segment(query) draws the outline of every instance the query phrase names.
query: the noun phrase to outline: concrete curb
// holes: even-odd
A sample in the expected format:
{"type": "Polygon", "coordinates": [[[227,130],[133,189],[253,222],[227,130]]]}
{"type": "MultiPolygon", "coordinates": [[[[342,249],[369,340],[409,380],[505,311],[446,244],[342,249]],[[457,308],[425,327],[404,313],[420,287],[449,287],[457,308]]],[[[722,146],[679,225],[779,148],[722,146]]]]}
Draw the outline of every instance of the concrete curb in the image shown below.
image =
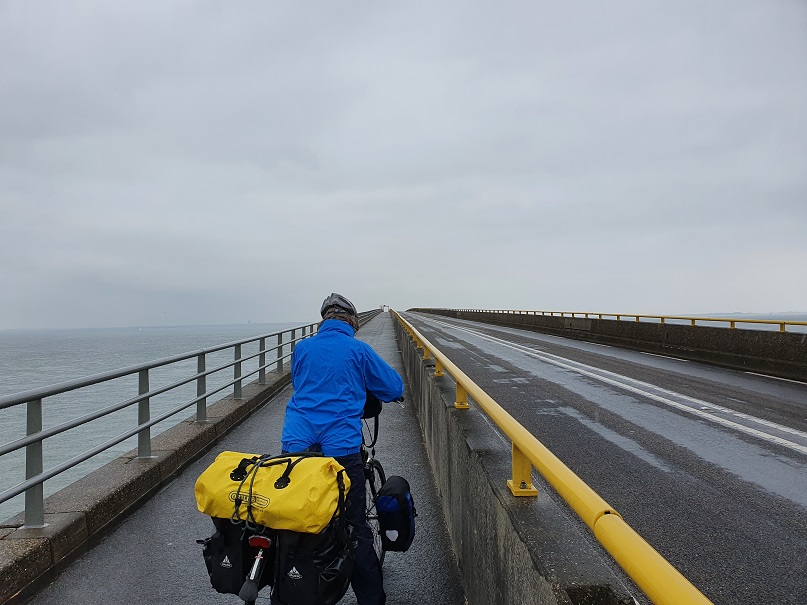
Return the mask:
{"type": "Polygon", "coordinates": [[[468,604],[603,605],[634,605],[628,588],[629,580],[611,564],[598,544],[561,504],[549,497],[550,489],[536,473],[535,483],[539,490],[538,498],[515,498],[504,483],[510,475],[510,443],[502,439],[482,411],[454,409],[455,382],[448,376],[434,379],[434,361],[426,361],[397,321],[396,332],[437,485],[440,490],[453,547],[457,554],[468,604]]]}
{"type": "Polygon", "coordinates": [[[21,603],[54,578],[66,566],[82,554],[198,457],[208,451],[226,434],[291,382],[290,371],[268,372],[264,386],[254,382],[242,388],[243,399],[236,400],[228,396],[208,406],[208,422],[198,424],[192,416],[152,439],[152,459],[138,460],[135,450],[125,454],[45,499],[45,528],[24,528],[22,512],[0,525],[0,604],[21,603]]]}

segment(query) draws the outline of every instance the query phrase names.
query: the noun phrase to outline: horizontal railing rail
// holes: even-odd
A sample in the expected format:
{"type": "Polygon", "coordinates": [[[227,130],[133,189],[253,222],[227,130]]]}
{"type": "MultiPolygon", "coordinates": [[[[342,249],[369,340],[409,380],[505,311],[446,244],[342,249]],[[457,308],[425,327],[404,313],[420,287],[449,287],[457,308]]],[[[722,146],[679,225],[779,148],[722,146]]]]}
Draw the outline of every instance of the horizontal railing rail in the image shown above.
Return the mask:
{"type": "Polygon", "coordinates": [[[423,359],[435,359],[435,377],[442,377],[447,372],[456,382],[455,409],[469,409],[469,395],[512,442],[512,476],[506,483],[515,496],[536,496],[537,491],[532,484],[532,469],[535,468],[589,528],[606,550],[655,605],[709,605],[710,601],[626,523],[614,509],[492,398],[404,318],[392,310],[394,315],[419,349],[423,349],[423,359]]]}
{"type": "MultiPolygon", "coordinates": [[[[736,324],[748,324],[771,325],[779,326],[779,332],[786,332],[788,326],[797,327],[807,327],[807,321],[800,321],[769,319],[709,317],[704,316],[654,315],[627,313],[609,313],[587,312],[558,311],[524,310],[470,309],[441,308],[433,310],[439,311],[487,313],[502,314],[540,315],[554,317],[613,319],[617,321],[632,320],[636,322],[647,321],[656,321],[664,325],[667,321],[678,321],[687,323],[691,326],[701,325],[705,322],[721,324],[717,327],[727,324],[729,329],[736,329],[736,324]]],[[[428,309],[410,309],[415,311],[428,309]]]]}
{"type": "MultiPolygon", "coordinates": [[[[296,343],[315,334],[318,324],[312,323],[258,336],[252,337],[94,375],[0,397],[0,410],[27,404],[27,428],[25,437],[0,445],[0,457],[25,447],[25,481],[0,491],[0,504],[25,492],[24,522],[27,527],[40,527],[44,525],[44,482],[138,434],[138,458],[151,458],[151,427],[196,404],[196,421],[203,422],[207,420],[207,398],[233,387],[233,399],[241,399],[243,380],[258,375],[258,384],[265,384],[266,370],[273,366],[282,372],[285,360],[291,356],[296,343]],[[43,430],[43,403],[47,398],[134,375],[138,375],[138,395],[133,397],[43,430]],[[139,405],[137,425],[48,469],[43,471],[43,441],[47,439],[129,407],[139,405]],[[154,389],[149,389],[149,374],[151,370],[197,358],[197,373],[154,389]],[[151,399],[193,382],[197,383],[197,396],[151,418],[151,399]],[[207,370],[206,363],[208,355],[233,349],[233,360],[207,370]],[[233,367],[233,378],[222,384],[208,390],[206,378],[233,367]],[[242,354],[242,346],[255,344],[259,347],[256,353],[242,354]],[[245,372],[241,365],[256,359],[257,367],[245,372]],[[276,338],[276,344],[266,347],[269,338],[276,338]],[[267,362],[267,354],[277,353],[267,362]]],[[[378,311],[360,313],[360,322],[375,315],[378,311]]]]}

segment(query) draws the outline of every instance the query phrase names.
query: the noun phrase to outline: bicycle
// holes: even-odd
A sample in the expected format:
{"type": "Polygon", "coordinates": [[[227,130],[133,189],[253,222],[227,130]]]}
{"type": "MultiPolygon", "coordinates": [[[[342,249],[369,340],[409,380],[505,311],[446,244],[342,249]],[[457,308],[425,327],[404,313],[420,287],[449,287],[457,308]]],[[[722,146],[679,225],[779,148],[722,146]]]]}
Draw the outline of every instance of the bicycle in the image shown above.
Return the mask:
{"type": "MultiPolygon", "coordinates": [[[[386,481],[386,474],[380,461],[375,458],[375,446],[378,435],[378,416],[373,416],[373,429],[371,429],[369,419],[363,419],[362,440],[360,451],[366,485],[365,517],[373,539],[373,547],[380,563],[383,567],[386,552],[383,546],[379,518],[376,506],[379,492],[386,481]]],[[[241,540],[246,540],[255,554],[250,557],[249,571],[238,595],[245,605],[255,605],[261,585],[261,580],[266,563],[272,557],[271,552],[275,547],[275,534],[266,535],[261,527],[259,531],[255,531],[249,536],[245,530],[242,534],[241,540]]],[[[201,544],[205,544],[211,539],[196,541],[201,544]]],[[[396,402],[402,402],[404,397],[400,397],[396,402]]]]}

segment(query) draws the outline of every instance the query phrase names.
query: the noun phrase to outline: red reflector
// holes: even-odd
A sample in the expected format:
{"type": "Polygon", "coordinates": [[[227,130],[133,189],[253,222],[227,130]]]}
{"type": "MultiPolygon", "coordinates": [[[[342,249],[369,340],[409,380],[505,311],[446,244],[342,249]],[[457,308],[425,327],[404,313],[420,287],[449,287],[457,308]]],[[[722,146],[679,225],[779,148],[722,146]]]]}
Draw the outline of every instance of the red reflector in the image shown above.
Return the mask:
{"type": "Polygon", "coordinates": [[[264,536],[253,535],[249,539],[249,544],[251,547],[262,548],[269,548],[271,541],[268,537],[264,536]]]}

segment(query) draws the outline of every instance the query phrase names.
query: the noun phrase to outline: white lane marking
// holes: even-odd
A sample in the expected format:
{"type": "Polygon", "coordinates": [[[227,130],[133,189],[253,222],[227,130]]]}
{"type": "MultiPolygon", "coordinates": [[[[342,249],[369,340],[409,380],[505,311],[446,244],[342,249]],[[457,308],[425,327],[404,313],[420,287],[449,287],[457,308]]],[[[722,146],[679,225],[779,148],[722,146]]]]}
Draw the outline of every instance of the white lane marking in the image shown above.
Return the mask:
{"type": "MultiPolygon", "coordinates": [[[[711,409],[728,414],[734,414],[733,410],[719,406],[632,378],[590,366],[549,353],[538,353],[527,347],[519,345],[469,329],[434,320],[435,322],[476,336],[526,354],[548,363],[571,370],[625,390],[629,391],[730,428],[794,450],[807,455],[807,447],[757,429],[743,425],[702,410],[692,407],[603,375],[608,375],[685,400],[700,406],[707,406],[711,409]]],[[[745,414],[744,419],[769,428],[807,439],[807,433],[745,414]]]]}
{"type": "Polygon", "coordinates": [[[746,374],[758,376],[782,381],[789,382],[801,385],[807,385],[807,382],[790,379],[774,376],[753,372],[747,371],[746,370],[746,374]]]}
{"type": "Polygon", "coordinates": [[[642,354],[647,355],[663,358],[672,360],[684,362],[688,362],[688,360],[678,358],[670,356],[645,352],[641,351],[642,354]]]}

